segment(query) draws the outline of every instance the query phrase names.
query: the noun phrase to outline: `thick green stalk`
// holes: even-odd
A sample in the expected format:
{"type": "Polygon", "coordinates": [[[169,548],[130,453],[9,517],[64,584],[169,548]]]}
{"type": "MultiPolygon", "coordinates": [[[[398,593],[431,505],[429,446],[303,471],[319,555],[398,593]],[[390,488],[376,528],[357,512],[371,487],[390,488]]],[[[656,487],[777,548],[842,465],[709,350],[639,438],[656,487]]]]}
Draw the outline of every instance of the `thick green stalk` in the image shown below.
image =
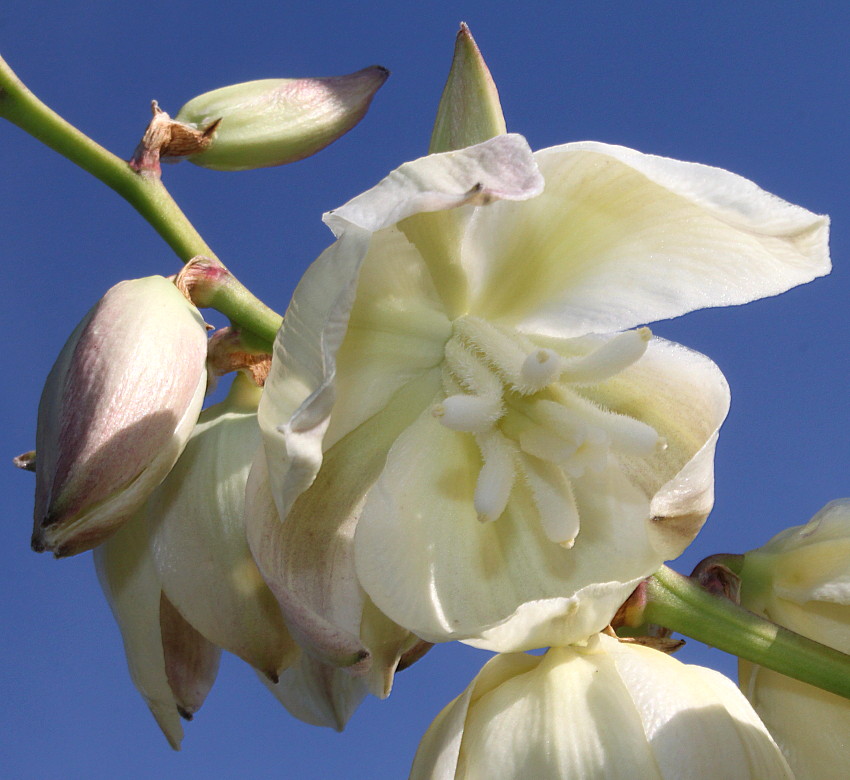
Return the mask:
{"type": "Polygon", "coordinates": [[[708,593],[693,581],[663,566],[647,583],[645,594],[646,602],[641,616],[646,622],[660,625],[765,667],[850,699],[850,656],[790,631],[738,606],[728,599],[708,593]]]}
{"type": "MultiPolygon", "coordinates": [[[[38,99],[20,80],[0,56],[0,115],[105,183],[128,201],[155,229],[184,263],[196,255],[216,256],[174,201],[159,178],[137,174],[126,161],[120,159],[74,127],[38,99]]],[[[215,299],[215,307],[238,324],[271,343],[282,321],[281,317],[266,306],[240,284],[234,284],[215,299]]]]}

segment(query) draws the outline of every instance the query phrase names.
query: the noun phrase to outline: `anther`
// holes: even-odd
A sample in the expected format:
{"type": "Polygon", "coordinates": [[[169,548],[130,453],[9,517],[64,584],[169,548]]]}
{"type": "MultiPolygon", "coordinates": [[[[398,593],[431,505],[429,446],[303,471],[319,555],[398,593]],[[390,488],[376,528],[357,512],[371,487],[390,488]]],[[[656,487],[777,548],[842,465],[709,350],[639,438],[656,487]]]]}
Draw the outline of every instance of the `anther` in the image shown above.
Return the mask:
{"type": "Polygon", "coordinates": [[[528,355],[522,365],[520,372],[521,380],[533,393],[547,386],[557,379],[563,370],[564,362],[560,356],[552,350],[547,348],[541,348],[535,350],[528,355]]]}

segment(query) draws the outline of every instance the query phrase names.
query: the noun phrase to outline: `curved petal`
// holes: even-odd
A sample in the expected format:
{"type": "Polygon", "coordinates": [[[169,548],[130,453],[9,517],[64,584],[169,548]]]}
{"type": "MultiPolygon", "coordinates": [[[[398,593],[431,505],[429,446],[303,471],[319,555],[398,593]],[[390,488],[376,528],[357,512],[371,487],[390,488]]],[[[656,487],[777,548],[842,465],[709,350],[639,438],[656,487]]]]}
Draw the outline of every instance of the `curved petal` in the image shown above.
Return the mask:
{"type": "Polygon", "coordinates": [[[487,662],[471,684],[456,698],[440,712],[429,727],[418,748],[411,771],[410,780],[455,780],[465,723],[471,705],[510,678],[532,670],[538,665],[540,658],[518,654],[497,655],[487,662]]]}
{"type": "Polygon", "coordinates": [[[544,185],[525,139],[516,134],[505,134],[458,151],[429,155],[401,166],[370,190],[325,216],[325,220],[337,235],[352,224],[376,233],[396,223],[423,258],[443,307],[454,318],[463,312],[469,298],[464,271],[460,263],[460,248],[466,226],[475,211],[474,206],[486,205],[496,200],[524,200],[539,195],[544,185]]]}
{"type": "Polygon", "coordinates": [[[338,237],[353,225],[374,233],[419,213],[439,211],[470,203],[488,202],[495,199],[522,200],[538,195],[543,190],[543,181],[532,159],[530,149],[522,135],[505,134],[461,150],[430,155],[402,165],[369,190],[354,198],[341,207],[325,214],[324,220],[338,237]]]}
{"type": "Polygon", "coordinates": [[[126,524],[105,543],[94,550],[94,559],[99,581],[121,632],[131,678],[172,747],[179,751],[183,733],[176,701],[168,680],[160,623],[161,587],[148,552],[146,527],[142,518],[137,517],[126,524]]]}
{"type": "Polygon", "coordinates": [[[262,433],[271,491],[279,516],[285,517],[297,496],[312,483],[322,461],[322,444],[335,398],[334,382],[336,353],[345,336],[361,263],[368,247],[369,234],[352,227],[307,269],[296,289],[275,342],[272,363],[258,410],[258,420],[262,433]]]}
{"type": "Polygon", "coordinates": [[[481,632],[480,638],[462,640],[465,644],[485,650],[512,653],[550,646],[558,646],[579,643],[607,626],[618,609],[639,584],[643,576],[624,583],[619,581],[592,584],[578,589],[574,596],[567,598],[553,598],[527,602],[520,605],[514,613],[501,624],[481,632]]]}
{"type": "Polygon", "coordinates": [[[376,653],[373,686],[375,695],[386,695],[388,684],[383,675],[392,673],[407,634],[400,634],[394,652],[371,646],[375,637],[385,641],[388,633],[376,624],[387,618],[369,613],[354,570],[352,539],[366,492],[380,473],[390,446],[438,390],[438,372],[433,371],[400,389],[382,411],[350,433],[325,454],[323,466],[312,486],[296,500],[284,521],[279,519],[269,496],[263,497],[268,488],[263,472],[266,467],[263,452],[254,463],[247,493],[246,528],[250,545],[261,572],[278,599],[287,623],[300,643],[325,662],[338,666],[362,663],[370,655],[376,653]]]}
{"type": "Polygon", "coordinates": [[[188,622],[162,593],[160,604],[160,628],[165,661],[166,674],[178,711],[183,718],[190,720],[203,703],[217,677],[221,653],[221,649],[209,641],[188,622]]]}
{"type": "Polygon", "coordinates": [[[850,701],[844,698],[765,668],[753,665],[741,659],[739,663],[740,683],[755,709],[784,753],[789,763],[799,778],[820,778],[839,777],[850,760],[850,743],[846,737],[850,732],[850,701]]]}
{"type": "Polygon", "coordinates": [[[337,667],[324,663],[307,653],[302,653],[297,662],[284,671],[278,683],[272,684],[265,676],[260,676],[261,680],[291,715],[311,725],[322,726],[341,732],[367,693],[367,687],[364,681],[337,667]]]}
{"type": "Polygon", "coordinates": [[[716,364],[704,355],[660,338],[653,338],[642,358],[608,381],[582,389],[583,394],[592,401],[614,412],[634,417],[651,426],[665,441],[666,447],[650,457],[638,457],[619,454],[617,459],[629,479],[651,498],[652,531],[655,546],[666,560],[678,556],[696,535],[713,506],[713,466],[716,435],[729,409],[730,396],[728,384],[716,364]]]}
{"type": "Polygon", "coordinates": [[[261,441],[255,413],[225,409],[220,405],[204,412],[180,460],[146,507],[145,514],[150,527],[152,556],[163,590],[175,607],[208,640],[238,656],[273,679],[294,659],[297,649],[286,628],[277,603],[256,566],[246,540],[243,520],[245,487],[251,462],[261,441]]]}
{"type": "Polygon", "coordinates": [[[709,306],[738,304],[779,293],[830,271],[827,245],[828,219],[774,197],[746,179],[721,169],[644,154],[626,148],[583,141],[546,149],[534,154],[547,185],[544,194],[526,203],[501,202],[476,213],[464,243],[464,263],[472,290],[474,315],[507,323],[525,332],[565,336],[612,332],[709,306]]]}
{"type": "MultiPolygon", "coordinates": [[[[611,604],[625,600],[639,577],[648,576],[662,562],[648,532],[649,500],[615,468],[574,480],[576,502],[581,508],[582,528],[574,547],[568,550],[546,538],[530,488],[521,482],[513,490],[505,513],[494,522],[480,523],[472,500],[482,461],[472,437],[449,430],[426,411],[398,438],[387,456],[386,466],[369,494],[356,529],[354,544],[357,576],[376,606],[395,621],[428,641],[476,638],[511,617],[525,602],[555,600],[561,606],[582,588],[595,583],[608,583],[611,604]]],[[[569,625],[562,616],[550,626],[536,624],[538,616],[552,617],[553,607],[544,603],[517,613],[522,628],[494,633],[507,641],[540,641],[568,636],[569,625]]],[[[587,620],[606,625],[616,608],[587,620]]],[[[494,645],[478,643],[489,648],[508,649],[496,640],[494,645]]]]}
{"type": "Polygon", "coordinates": [[[777,597],[809,608],[814,601],[832,602],[843,606],[850,603],[850,499],[838,499],[827,504],[805,525],[788,528],[775,536],[764,546],[747,554],[748,559],[771,561],[775,555],[775,562],[770,563],[773,581],[772,588],[777,597]]]}
{"type": "Polygon", "coordinates": [[[646,738],[652,746],[662,777],[698,780],[712,774],[743,780],[756,777],[793,777],[768,732],[744,697],[731,681],[715,670],[681,663],[661,652],[635,644],[620,644],[608,637],[600,637],[605,643],[614,668],[628,691],[636,710],[642,713],[646,738]],[[711,770],[718,762],[718,745],[723,747],[722,769],[711,770]],[[687,745],[688,761],[682,762],[682,745],[687,745]],[[693,739],[698,730],[699,739],[693,739]]]}
{"type": "Polygon", "coordinates": [[[683,664],[660,652],[633,644],[621,644],[611,636],[595,635],[582,647],[552,647],[544,656],[500,655],[489,661],[466,691],[441,712],[427,732],[415,757],[411,778],[458,780],[532,778],[655,778],[659,780],[697,780],[713,776],[738,779],[794,777],[775,743],[735,685],[714,671],[683,664]]]}
{"type": "Polygon", "coordinates": [[[397,390],[441,363],[445,343],[451,334],[451,323],[444,313],[427,268],[418,252],[398,230],[390,229],[375,234],[361,269],[355,302],[351,312],[347,332],[336,356],[335,402],[323,448],[326,452],[341,438],[385,407],[397,390]]]}

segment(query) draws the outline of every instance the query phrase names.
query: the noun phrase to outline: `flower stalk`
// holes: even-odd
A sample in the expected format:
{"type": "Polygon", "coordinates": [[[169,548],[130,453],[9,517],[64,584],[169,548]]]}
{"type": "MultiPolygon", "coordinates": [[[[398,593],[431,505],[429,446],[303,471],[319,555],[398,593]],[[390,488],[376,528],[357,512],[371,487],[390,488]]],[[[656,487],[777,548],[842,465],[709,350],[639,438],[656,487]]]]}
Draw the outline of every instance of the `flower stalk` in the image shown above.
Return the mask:
{"type": "MultiPolygon", "coordinates": [[[[0,115],[100,180],[128,201],[159,234],[184,263],[197,255],[216,256],[173,199],[159,178],[138,175],[126,162],[110,152],[73,126],[37,98],[22,82],[0,56],[0,115]]],[[[235,322],[271,343],[282,321],[281,317],[260,301],[233,278],[233,283],[215,299],[215,308],[235,322]]]]}
{"type": "MultiPolygon", "coordinates": [[[[643,596],[645,603],[641,617],[643,622],[659,624],[672,630],[786,675],[850,699],[850,656],[795,633],[736,605],[731,601],[706,592],[693,581],[663,565],[648,581],[643,596]]],[[[628,621],[634,626],[635,616],[628,621]]]]}

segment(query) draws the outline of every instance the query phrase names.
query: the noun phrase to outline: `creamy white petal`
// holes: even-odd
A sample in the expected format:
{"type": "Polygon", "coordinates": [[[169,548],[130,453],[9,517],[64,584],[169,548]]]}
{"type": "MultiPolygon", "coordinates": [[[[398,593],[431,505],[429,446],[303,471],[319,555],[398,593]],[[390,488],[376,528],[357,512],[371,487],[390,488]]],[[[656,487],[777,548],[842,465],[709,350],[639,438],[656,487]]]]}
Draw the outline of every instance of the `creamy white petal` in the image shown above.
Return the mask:
{"type": "Polygon", "coordinates": [[[621,453],[617,455],[621,467],[630,480],[651,497],[652,531],[656,547],[665,560],[676,557],[697,534],[713,505],[713,468],[716,434],[728,411],[730,399],[729,388],[719,368],[707,357],[677,344],[653,337],[642,359],[611,379],[581,391],[587,398],[614,412],[632,416],[655,429],[664,441],[665,447],[649,457],[636,457],[621,453]]]}
{"type": "Polygon", "coordinates": [[[451,334],[451,323],[444,313],[427,268],[418,252],[397,229],[388,229],[374,235],[361,269],[355,304],[351,311],[347,333],[336,356],[335,403],[323,447],[327,451],[341,438],[384,407],[399,388],[436,366],[442,361],[445,344],[451,334]]]}
{"type": "Polygon", "coordinates": [[[661,652],[637,645],[614,645],[604,637],[614,667],[627,689],[637,711],[643,713],[645,735],[654,751],[662,777],[686,780],[700,780],[711,775],[748,780],[758,777],[792,777],[765,728],[752,708],[730,680],[714,670],[681,663],[661,652]],[[718,746],[722,746],[722,770],[718,765],[718,746]]]}
{"type": "MultiPolygon", "coordinates": [[[[365,601],[354,570],[352,539],[366,491],[380,473],[391,444],[434,396],[439,386],[439,372],[431,371],[429,375],[400,389],[383,410],[340,441],[326,453],[322,469],[312,486],[295,501],[286,519],[281,522],[270,499],[262,494],[269,489],[263,479],[264,458],[255,460],[247,493],[246,532],[257,564],[278,599],[287,622],[299,642],[330,664],[341,665],[360,663],[379,648],[369,647],[371,620],[386,620],[374,614],[364,626],[365,601]]],[[[393,670],[398,658],[384,647],[373,661],[371,684],[376,695],[384,695],[388,684],[384,676],[393,670]]],[[[375,636],[386,639],[386,632],[377,628],[375,636]]]]}
{"type": "MultiPolygon", "coordinates": [[[[557,599],[561,606],[586,585],[609,582],[611,611],[588,619],[595,626],[603,627],[640,577],[648,576],[661,562],[648,533],[649,499],[613,468],[575,480],[574,488],[583,526],[574,547],[570,551],[546,538],[530,488],[518,483],[502,517],[490,523],[480,523],[472,502],[481,462],[473,437],[448,430],[427,411],[397,439],[388,455],[386,467],[369,494],[355,533],[355,557],[359,581],[381,611],[429,642],[482,637],[487,630],[505,622],[525,602],[557,599]]],[[[506,641],[539,641],[551,629],[553,640],[570,630],[557,618],[550,629],[537,624],[538,614],[551,618],[553,610],[544,603],[538,611],[521,612],[521,628],[495,633],[506,641]]],[[[496,639],[492,644],[477,643],[490,649],[509,650],[496,639]]]]}
{"type": "Polygon", "coordinates": [[[324,216],[324,220],[337,236],[355,225],[365,230],[376,232],[421,212],[431,212],[454,208],[467,203],[488,202],[495,199],[526,199],[538,195],[543,189],[543,181],[531,157],[531,151],[524,137],[514,134],[505,134],[462,150],[430,155],[402,165],[374,187],[324,216]]]}
{"type": "MultiPolygon", "coordinates": [[[[762,547],[748,554],[748,558],[758,556],[768,559],[775,555],[777,560],[771,564],[774,592],[777,597],[808,608],[809,602],[820,601],[850,606],[850,513],[850,499],[838,499],[827,504],[805,525],[789,528],[778,534],[762,547]]],[[[777,615],[776,619],[788,626],[794,623],[784,623],[777,615]]]]}
{"type": "Polygon", "coordinates": [[[526,203],[501,202],[477,211],[464,244],[464,264],[472,291],[472,314],[514,325],[524,332],[568,336],[616,331],[709,306],[731,305],[777,294],[830,271],[827,243],[828,219],[786,202],[758,188],[754,183],[721,169],[644,154],[617,146],[582,141],[539,151],[534,155],[547,182],[544,194],[526,203]]]}
{"type": "MultiPolygon", "coordinates": [[[[312,482],[321,462],[321,442],[335,398],[336,353],[346,334],[363,261],[373,233],[417,212],[451,208],[471,199],[527,198],[539,193],[543,184],[524,138],[509,134],[464,150],[429,156],[404,165],[376,186],[324,218],[340,238],[310,266],[296,289],[274,346],[274,359],[259,411],[275,500],[281,516],[285,517],[295,497],[312,482]]],[[[393,349],[384,341],[377,349],[393,349]]],[[[374,378],[367,372],[366,382],[374,378]]]]}
{"type": "Polygon", "coordinates": [[[731,682],[711,670],[687,666],[662,653],[602,635],[592,636],[585,646],[551,648],[544,656],[500,655],[488,662],[464,694],[445,708],[425,735],[410,774],[416,780],[511,780],[521,777],[549,780],[564,778],[642,778],[664,780],[702,780],[708,776],[738,779],[793,777],[775,742],[731,682]]]}
{"type": "Polygon", "coordinates": [[[273,685],[265,676],[259,676],[263,683],[293,716],[311,725],[322,726],[341,732],[367,693],[367,687],[364,681],[339,668],[324,663],[306,653],[302,653],[298,661],[283,672],[278,683],[273,685]]]}
{"type": "Polygon", "coordinates": [[[460,748],[469,707],[506,680],[534,669],[539,662],[536,657],[518,654],[497,655],[486,664],[465,691],[442,710],[434,720],[421,741],[415,757],[409,780],[455,780],[460,748]]]}
{"type": "Polygon", "coordinates": [[[583,642],[587,637],[604,629],[618,609],[644,578],[640,577],[625,583],[618,581],[591,584],[581,588],[570,598],[553,598],[523,603],[514,613],[502,623],[481,633],[480,638],[462,640],[465,644],[482,649],[500,652],[520,652],[548,646],[557,646],[583,642]]]}
{"type": "Polygon", "coordinates": [[[175,698],[168,681],[160,624],[161,587],[148,551],[146,526],[142,518],[137,517],[127,523],[114,535],[94,551],[94,560],[100,583],[121,632],[131,678],[172,747],[177,750],[182,740],[183,732],[175,698]]]}
{"type": "Polygon", "coordinates": [[[285,517],[297,496],[312,483],[322,461],[322,444],[335,398],[334,382],[336,353],[345,336],[362,260],[368,247],[369,235],[353,227],[310,266],[296,288],[282,326],[275,340],[272,364],[258,410],[258,420],[262,433],[272,495],[280,517],[285,517]]]}
{"type": "MultiPolygon", "coordinates": [[[[284,526],[278,514],[272,493],[264,449],[261,448],[253,463],[246,488],[245,523],[246,536],[257,565],[265,580],[277,599],[291,634],[298,643],[326,662],[336,666],[351,666],[368,662],[368,651],[359,639],[357,622],[362,608],[362,597],[356,585],[349,587],[352,581],[344,566],[322,572],[343,585],[339,590],[343,597],[341,602],[329,605],[325,600],[324,583],[320,577],[314,588],[310,582],[300,590],[290,584],[291,577],[287,569],[289,551],[284,543],[284,526]],[[340,617],[337,626],[321,614],[323,608],[334,609],[340,617]]],[[[310,544],[311,556],[320,556],[329,544],[326,540],[320,548],[310,544]]],[[[303,533],[309,533],[309,529],[301,529],[303,533]]]]}
{"type": "MultiPolygon", "coordinates": [[[[253,559],[246,540],[243,520],[245,487],[251,463],[261,440],[255,412],[226,405],[227,401],[204,412],[180,460],[148,504],[145,513],[150,528],[152,557],[164,592],[181,613],[200,632],[217,645],[237,655],[273,679],[295,658],[296,648],[284,624],[276,599],[267,587],[253,559]]],[[[251,383],[248,379],[236,378],[236,383],[251,383]]]]}
{"type": "Polygon", "coordinates": [[[850,759],[850,700],[788,677],[777,672],[740,660],[739,665],[740,682],[742,689],[782,750],[798,778],[809,780],[829,780],[842,777],[850,759]]]}

